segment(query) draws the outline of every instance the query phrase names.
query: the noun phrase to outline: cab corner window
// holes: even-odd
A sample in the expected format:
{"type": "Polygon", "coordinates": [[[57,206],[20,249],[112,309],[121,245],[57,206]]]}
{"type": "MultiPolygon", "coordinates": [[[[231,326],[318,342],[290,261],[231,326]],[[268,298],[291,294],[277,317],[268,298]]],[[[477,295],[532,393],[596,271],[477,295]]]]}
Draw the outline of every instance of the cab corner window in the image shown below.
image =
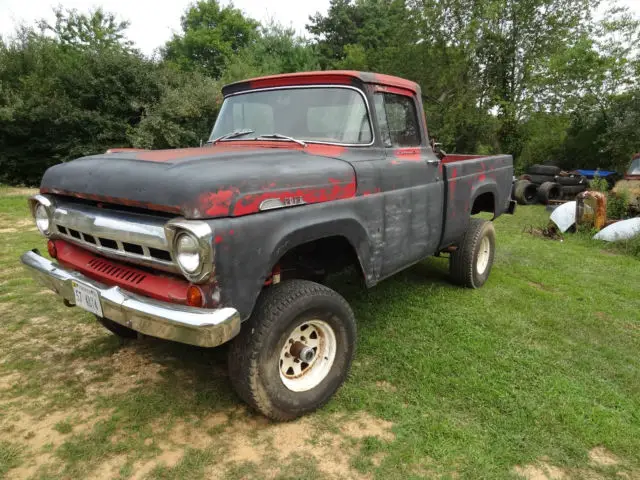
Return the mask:
{"type": "Polygon", "coordinates": [[[388,93],[376,93],[375,98],[376,115],[379,124],[384,145],[388,147],[412,147],[419,146],[421,142],[420,132],[417,114],[414,100],[407,96],[388,93]]]}

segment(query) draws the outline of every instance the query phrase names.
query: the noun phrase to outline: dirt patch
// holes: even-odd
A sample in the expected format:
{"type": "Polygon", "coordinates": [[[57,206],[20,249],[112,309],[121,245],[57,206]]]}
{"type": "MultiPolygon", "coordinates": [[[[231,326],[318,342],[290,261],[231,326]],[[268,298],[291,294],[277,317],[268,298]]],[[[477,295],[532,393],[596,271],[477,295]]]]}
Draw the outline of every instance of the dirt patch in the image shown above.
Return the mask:
{"type": "Polygon", "coordinates": [[[40,192],[37,188],[15,187],[4,187],[0,189],[0,197],[12,196],[23,195],[34,195],[40,192]]]}
{"type": "Polygon", "coordinates": [[[390,422],[373,417],[369,414],[361,413],[355,418],[343,424],[340,429],[344,434],[352,438],[361,439],[367,437],[376,437],[385,441],[393,441],[396,437],[391,431],[393,424],[390,422]]]}
{"type": "Polygon", "coordinates": [[[601,446],[592,449],[589,453],[589,458],[592,464],[598,466],[612,466],[617,465],[621,462],[618,458],[605,448],[601,446]]]}
{"type": "Polygon", "coordinates": [[[536,282],[530,281],[529,280],[528,285],[540,291],[548,291],[548,289],[544,284],[536,282]]]}
{"type": "MultiPolygon", "coordinates": [[[[614,455],[602,446],[599,446],[592,449],[589,453],[590,464],[591,468],[564,469],[550,464],[545,457],[533,464],[514,467],[513,472],[520,477],[529,480],[557,480],[578,478],[590,480],[599,480],[605,478],[597,469],[620,465],[621,461],[614,455]]],[[[636,471],[630,472],[621,471],[616,473],[616,477],[633,479],[640,478],[636,471]]]]}
{"type": "Polygon", "coordinates": [[[23,376],[19,373],[16,372],[5,376],[0,377],[0,391],[10,390],[10,389],[24,381],[23,376]]]}
{"type": "MultiPolygon", "coordinates": [[[[156,383],[162,380],[160,372],[164,370],[163,366],[153,361],[150,357],[135,346],[126,346],[109,356],[90,363],[95,367],[102,365],[106,368],[114,369],[114,373],[107,382],[87,385],[86,393],[104,395],[121,394],[147,383],[156,383]]],[[[76,374],[88,382],[96,374],[87,368],[88,363],[85,359],[73,363],[77,365],[76,374]]]]}
{"type": "Polygon", "coordinates": [[[527,465],[523,467],[519,466],[514,467],[513,471],[517,475],[527,480],[560,480],[570,478],[564,470],[544,462],[540,462],[534,465],[527,465]]]}
{"type": "Polygon", "coordinates": [[[169,433],[168,437],[172,443],[178,446],[195,448],[199,449],[203,449],[209,446],[213,442],[213,438],[209,434],[198,428],[179,421],[169,433]]]}
{"type": "Polygon", "coordinates": [[[126,462],[126,455],[117,455],[119,456],[113,457],[99,465],[96,469],[92,471],[92,478],[99,480],[110,480],[119,477],[120,470],[126,462]]]}
{"type": "Polygon", "coordinates": [[[379,467],[387,456],[387,454],[383,452],[378,452],[371,457],[372,462],[375,467],[379,467]]]}
{"type": "Polygon", "coordinates": [[[0,230],[0,234],[12,233],[16,233],[18,230],[15,228],[3,228],[1,229],[0,230]]]}
{"type": "Polygon", "coordinates": [[[10,471],[10,478],[17,480],[28,479],[32,478],[41,467],[51,462],[52,460],[52,454],[44,453],[29,459],[27,463],[20,466],[10,471]]]}
{"type": "MultiPolygon", "coordinates": [[[[208,474],[211,478],[223,476],[225,471],[235,465],[246,463],[256,464],[265,478],[275,478],[280,472],[279,468],[274,468],[274,461],[281,468],[300,458],[308,458],[316,465],[323,478],[369,478],[351,467],[351,457],[359,451],[362,439],[371,436],[384,441],[391,441],[395,438],[391,430],[393,424],[362,413],[345,422],[344,416],[335,416],[326,421],[308,417],[285,423],[272,423],[262,417],[248,417],[243,413],[244,409],[237,409],[228,412],[215,414],[201,420],[196,427],[184,422],[176,423],[167,437],[170,443],[158,445],[168,456],[179,447],[189,446],[200,449],[215,446],[223,446],[224,460],[216,464],[208,474]],[[225,428],[213,437],[202,432],[202,426],[225,428]],[[333,432],[326,426],[337,425],[333,432]],[[230,417],[238,420],[229,421],[230,417]]],[[[159,462],[159,458],[138,466],[147,473],[159,462]]],[[[383,453],[372,458],[373,465],[379,466],[385,458],[383,453]]],[[[136,478],[143,477],[139,473],[136,469],[136,478]]]]}
{"type": "Polygon", "coordinates": [[[562,241],[563,238],[562,235],[554,224],[550,224],[545,227],[537,227],[531,226],[525,227],[524,232],[536,237],[554,240],[558,240],[562,241]]]}
{"type": "Polygon", "coordinates": [[[34,453],[38,453],[50,445],[57,446],[64,442],[66,435],[61,433],[56,430],[56,425],[63,422],[66,422],[73,418],[83,420],[86,418],[79,415],[76,411],[71,410],[69,411],[57,411],[41,417],[28,415],[21,412],[9,415],[1,424],[3,430],[12,432],[12,436],[18,439],[29,447],[34,453]]]}
{"type": "Polygon", "coordinates": [[[381,390],[388,392],[395,392],[397,391],[397,387],[396,387],[392,384],[386,381],[377,381],[376,383],[376,387],[381,390]]]}

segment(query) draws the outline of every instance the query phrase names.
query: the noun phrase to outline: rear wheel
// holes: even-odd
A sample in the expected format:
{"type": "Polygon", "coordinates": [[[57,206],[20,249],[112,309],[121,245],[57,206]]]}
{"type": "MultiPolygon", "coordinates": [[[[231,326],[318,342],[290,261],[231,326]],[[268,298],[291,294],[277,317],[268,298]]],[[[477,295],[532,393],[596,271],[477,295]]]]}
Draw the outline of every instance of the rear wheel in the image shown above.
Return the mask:
{"type": "Polygon", "coordinates": [[[454,282],[468,288],[479,288],[485,283],[489,276],[495,256],[495,231],[492,222],[477,218],[471,218],[469,226],[457,249],[451,254],[449,264],[451,276],[454,282]]]}
{"type": "Polygon", "coordinates": [[[355,318],[347,302],[338,294],[325,286],[309,281],[296,279],[282,282],[263,291],[251,318],[243,324],[240,334],[232,341],[229,351],[229,370],[231,382],[239,396],[248,404],[269,418],[276,420],[290,420],[315,410],[325,404],[344,382],[350,367],[355,350],[356,334],[355,318]]]}
{"type": "Polygon", "coordinates": [[[129,328],[121,325],[113,321],[103,317],[96,316],[96,318],[100,324],[101,324],[108,330],[115,335],[121,338],[134,339],[138,337],[138,333],[136,331],[129,328]]]}

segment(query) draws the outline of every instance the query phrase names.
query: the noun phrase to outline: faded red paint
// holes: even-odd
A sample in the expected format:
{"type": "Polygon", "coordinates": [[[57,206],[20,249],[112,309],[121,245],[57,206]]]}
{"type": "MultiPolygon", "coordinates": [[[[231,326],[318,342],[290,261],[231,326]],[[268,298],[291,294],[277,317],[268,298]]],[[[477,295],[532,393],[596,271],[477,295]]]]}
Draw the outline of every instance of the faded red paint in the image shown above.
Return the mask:
{"type": "Polygon", "coordinates": [[[344,154],[347,148],[337,145],[333,145],[309,143],[306,147],[294,142],[280,141],[235,140],[227,142],[221,142],[214,145],[209,145],[202,147],[148,151],[141,151],[134,156],[135,160],[140,160],[158,162],[168,162],[187,158],[204,157],[236,150],[250,151],[265,148],[276,148],[290,150],[299,150],[312,155],[337,156],[344,154]]]}
{"type": "Polygon", "coordinates": [[[139,208],[170,213],[181,214],[181,209],[177,207],[134,201],[126,199],[107,196],[103,196],[92,194],[86,194],[77,192],[73,192],[61,189],[53,188],[41,188],[39,192],[43,194],[47,193],[73,197],[112,204],[119,204],[139,208]]]}
{"type": "Polygon", "coordinates": [[[240,191],[235,187],[231,187],[226,189],[221,189],[216,192],[205,193],[200,196],[198,201],[199,209],[208,216],[213,217],[228,216],[230,211],[231,204],[234,198],[240,191]]]}
{"type": "Polygon", "coordinates": [[[333,84],[350,85],[353,80],[353,76],[337,71],[332,72],[312,72],[296,73],[270,76],[249,80],[249,84],[251,89],[265,88],[287,86],[307,85],[320,84],[333,84]]]}
{"type": "Polygon", "coordinates": [[[294,190],[274,191],[246,195],[236,201],[233,211],[233,216],[240,216],[259,212],[260,205],[264,200],[277,198],[284,202],[288,198],[300,198],[307,204],[321,203],[331,201],[349,198],[355,196],[356,190],[356,184],[355,177],[345,181],[334,179],[328,179],[330,186],[322,187],[298,188],[294,190]]]}
{"type": "Polygon", "coordinates": [[[124,264],[95,255],[81,248],[63,240],[54,240],[58,254],[57,259],[62,265],[82,273],[86,276],[105,284],[119,286],[125,290],[162,301],[186,305],[187,297],[187,290],[190,284],[185,280],[172,276],[155,273],[133,267],[129,264],[124,264]],[[99,268],[91,267],[90,262],[95,263],[99,259],[99,268]],[[125,280],[132,277],[134,281],[125,280]]]}
{"type": "Polygon", "coordinates": [[[348,85],[353,83],[357,80],[364,82],[368,82],[389,87],[394,87],[410,91],[415,94],[419,89],[418,85],[414,82],[408,80],[393,76],[381,74],[364,74],[357,71],[338,70],[334,71],[324,71],[304,72],[276,75],[256,78],[244,81],[238,83],[243,84],[247,83],[251,89],[285,86],[307,85],[320,84],[343,84],[348,85]],[[370,80],[372,75],[373,81],[370,80]]]}
{"type": "Polygon", "coordinates": [[[404,161],[410,161],[415,162],[423,160],[422,148],[411,147],[409,148],[402,148],[394,149],[393,154],[397,160],[392,161],[392,164],[397,164],[404,161]]]}
{"type": "Polygon", "coordinates": [[[374,83],[381,85],[388,86],[396,87],[404,89],[409,90],[415,94],[419,91],[418,85],[414,82],[398,77],[388,75],[384,74],[380,74],[374,73],[373,75],[374,79],[374,83]]]}
{"type": "Polygon", "coordinates": [[[216,245],[223,242],[224,241],[224,237],[223,239],[222,235],[216,235],[216,238],[214,240],[216,244],[216,245]]]}
{"type": "Polygon", "coordinates": [[[486,180],[486,175],[484,173],[479,175],[478,180],[481,182],[486,180]]]}
{"type": "Polygon", "coordinates": [[[110,148],[104,153],[109,154],[114,153],[133,152],[146,151],[146,149],[134,148],[110,148]]]}
{"type": "Polygon", "coordinates": [[[376,92],[390,93],[404,96],[413,97],[414,95],[414,91],[404,88],[382,85],[377,85],[374,90],[376,92]]]}

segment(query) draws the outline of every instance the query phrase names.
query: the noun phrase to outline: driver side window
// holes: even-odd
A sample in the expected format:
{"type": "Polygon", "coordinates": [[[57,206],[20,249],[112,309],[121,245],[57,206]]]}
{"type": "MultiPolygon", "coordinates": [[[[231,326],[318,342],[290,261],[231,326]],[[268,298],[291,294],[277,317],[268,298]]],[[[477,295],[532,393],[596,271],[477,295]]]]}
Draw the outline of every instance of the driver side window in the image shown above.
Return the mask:
{"type": "Polygon", "coordinates": [[[375,93],[375,102],[376,114],[381,132],[383,142],[386,147],[412,147],[419,146],[421,142],[420,132],[415,103],[412,98],[407,96],[388,93],[375,93]]]}

